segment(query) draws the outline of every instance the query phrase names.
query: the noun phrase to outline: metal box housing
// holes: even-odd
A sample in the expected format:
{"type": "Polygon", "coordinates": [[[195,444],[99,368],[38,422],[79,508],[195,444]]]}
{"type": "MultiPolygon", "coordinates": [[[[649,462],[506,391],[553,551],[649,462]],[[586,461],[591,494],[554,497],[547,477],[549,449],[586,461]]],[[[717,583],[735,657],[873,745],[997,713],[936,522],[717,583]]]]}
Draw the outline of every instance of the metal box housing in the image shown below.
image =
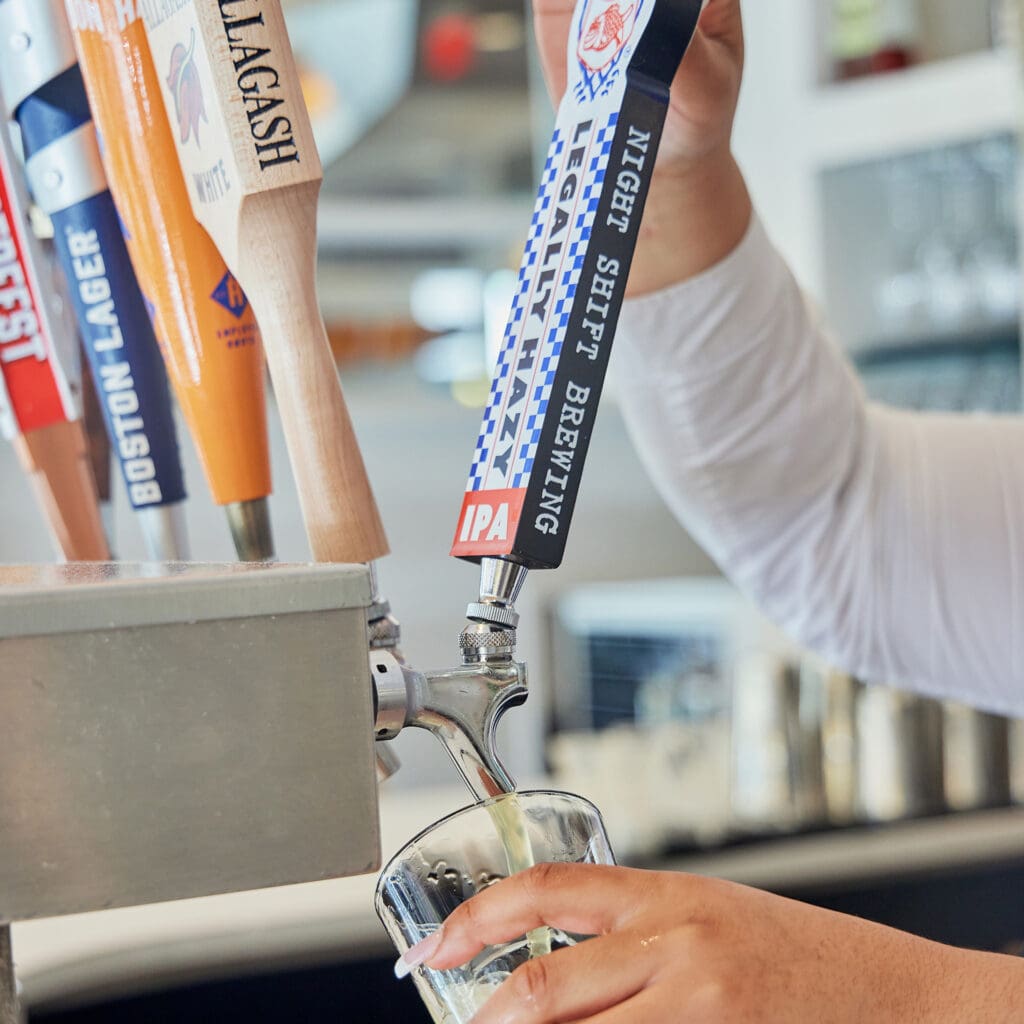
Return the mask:
{"type": "Polygon", "coordinates": [[[95,565],[0,567],[0,923],[277,886],[369,872],[380,864],[372,704],[365,615],[371,597],[368,571],[360,566],[95,565]]]}

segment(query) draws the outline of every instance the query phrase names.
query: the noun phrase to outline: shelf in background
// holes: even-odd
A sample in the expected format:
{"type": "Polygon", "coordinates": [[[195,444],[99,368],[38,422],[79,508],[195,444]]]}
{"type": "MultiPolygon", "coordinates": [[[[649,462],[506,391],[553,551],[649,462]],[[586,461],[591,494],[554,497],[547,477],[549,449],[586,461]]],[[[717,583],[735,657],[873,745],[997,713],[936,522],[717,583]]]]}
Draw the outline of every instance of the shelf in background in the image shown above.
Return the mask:
{"type": "Polygon", "coordinates": [[[1018,358],[1020,353],[1019,321],[994,322],[993,324],[962,331],[953,331],[942,334],[907,331],[906,335],[872,339],[870,343],[850,347],[850,354],[859,369],[869,368],[912,360],[917,361],[930,359],[995,357],[1018,358]]]}
{"type": "Polygon", "coordinates": [[[672,858],[655,866],[664,869],[718,877],[771,890],[798,891],[802,889],[854,887],[873,880],[924,875],[970,867],[1024,861],[1024,808],[1012,808],[957,814],[900,823],[772,839],[728,849],[672,858]]]}
{"type": "Polygon", "coordinates": [[[1015,53],[1003,49],[984,51],[878,76],[820,87],[810,103],[808,136],[812,160],[820,169],[860,163],[896,154],[923,150],[1018,130],[1021,111],[1021,82],[1015,53]]]}

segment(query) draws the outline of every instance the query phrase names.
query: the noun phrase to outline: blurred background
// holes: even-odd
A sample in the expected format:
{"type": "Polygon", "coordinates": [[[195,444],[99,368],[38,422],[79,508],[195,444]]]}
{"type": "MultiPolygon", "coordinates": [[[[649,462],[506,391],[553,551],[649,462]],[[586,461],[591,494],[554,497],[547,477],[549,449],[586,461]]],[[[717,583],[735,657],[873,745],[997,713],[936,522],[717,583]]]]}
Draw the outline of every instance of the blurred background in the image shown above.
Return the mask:
{"type": "MultiPolygon", "coordinates": [[[[545,778],[592,797],[603,808],[622,860],[724,874],[961,944],[1013,950],[1024,934],[1024,770],[1024,735],[1019,724],[859,684],[796,650],[743,602],[663,507],[633,454],[616,406],[614,358],[565,562],[558,572],[533,575],[522,607],[521,654],[532,665],[532,697],[503,727],[501,746],[513,773],[525,780],[545,778]]],[[[516,0],[294,0],[285,4],[326,169],[320,216],[321,296],[343,383],[394,551],[382,566],[384,588],[404,626],[404,649],[415,665],[448,665],[475,568],[447,556],[533,200],[534,182],[554,122],[532,46],[529,4],[516,0]]],[[[748,56],[734,145],[768,230],[856,363],[871,396],[906,408],[1014,412],[1021,408],[1019,139],[1022,113],[1020,11],[1015,0],[747,0],[748,56]]],[[[0,447],[0,561],[49,561],[51,548],[13,456],[0,447]]],[[[384,943],[324,943],[332,966],[289,974],[289,1005],[345,989],[345,970],[376,971],[384,943]]],[[[190,529],[196,559],[232,560],[232,544],[186,441],[190,529]]],[[[276,491],[271,506],[280,559],[304,562],[308,554],[279,427],[271,420],[276,491]]],[[[208,997],[263,1008],[278,995],[238,987],[180,992],[178,1008],[44,1016],[64,1020],[181,1019],[208,997]]],[[[451,781],[451,769],[432,737],[406,735],[397,744],[406,768],[389,785],[397,792],[451,781]]],[[[140,558],[143,544],[116,485],[118,556],[140,558]]],[[[417,1020],[415,1003],[399,1014],[367,1009],[353,1020],[417,1020]]]]}

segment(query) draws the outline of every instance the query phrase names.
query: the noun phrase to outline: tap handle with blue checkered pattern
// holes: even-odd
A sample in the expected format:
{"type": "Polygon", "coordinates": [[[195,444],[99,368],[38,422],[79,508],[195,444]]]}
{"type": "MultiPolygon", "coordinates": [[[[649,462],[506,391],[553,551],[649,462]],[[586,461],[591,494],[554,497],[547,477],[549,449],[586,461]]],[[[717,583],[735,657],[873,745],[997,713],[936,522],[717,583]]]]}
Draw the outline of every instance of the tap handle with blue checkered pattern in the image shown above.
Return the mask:
{"type": "Polygon", "coordinates": [[[505,559],[526,568],[555,568],[561,563],[669,100],[669,87],[694,34],[701,9],[701,0],[577,0],[569,42],[570,81],[559,111],[537,198],[515,294],[454,539],[451,555],[475,561],[505,559]]]}
{"type": "Polygon", "coordinates": [[[134,274],[117,213],[108,186],[62,0],[0,0],[0,87],[5,107],[20,125],[28,183],[35,202],[52,218],[56,250],[66,278],[113,449],[117,454],[131,504],[139,516],[150,558],[163,561],[185,560],[188,556],[182,509],[186,495],[167,377],[147,308],[134,274]]]}

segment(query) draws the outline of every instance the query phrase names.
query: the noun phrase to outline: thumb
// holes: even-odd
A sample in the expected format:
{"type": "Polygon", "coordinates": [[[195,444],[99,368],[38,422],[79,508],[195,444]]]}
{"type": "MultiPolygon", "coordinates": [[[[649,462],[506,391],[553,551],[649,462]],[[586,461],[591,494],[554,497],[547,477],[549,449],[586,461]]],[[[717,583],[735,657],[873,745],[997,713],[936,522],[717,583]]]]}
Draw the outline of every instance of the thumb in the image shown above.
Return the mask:
{"type": "Polygon", "coordinates": [[[699,22],[700,32],[709,40],[721,43],[738,54],[742,52],[743,43],[742,18],[740,0],[703,0],[703,7],[699,22]]]}
{"type": "Polygon", "coordinates": [[[549,93],[557,107],[567,87],[567,54],[568,40],[575,4],[572,0],[533,0],[534,29],[542,68],[549,93]]]}

